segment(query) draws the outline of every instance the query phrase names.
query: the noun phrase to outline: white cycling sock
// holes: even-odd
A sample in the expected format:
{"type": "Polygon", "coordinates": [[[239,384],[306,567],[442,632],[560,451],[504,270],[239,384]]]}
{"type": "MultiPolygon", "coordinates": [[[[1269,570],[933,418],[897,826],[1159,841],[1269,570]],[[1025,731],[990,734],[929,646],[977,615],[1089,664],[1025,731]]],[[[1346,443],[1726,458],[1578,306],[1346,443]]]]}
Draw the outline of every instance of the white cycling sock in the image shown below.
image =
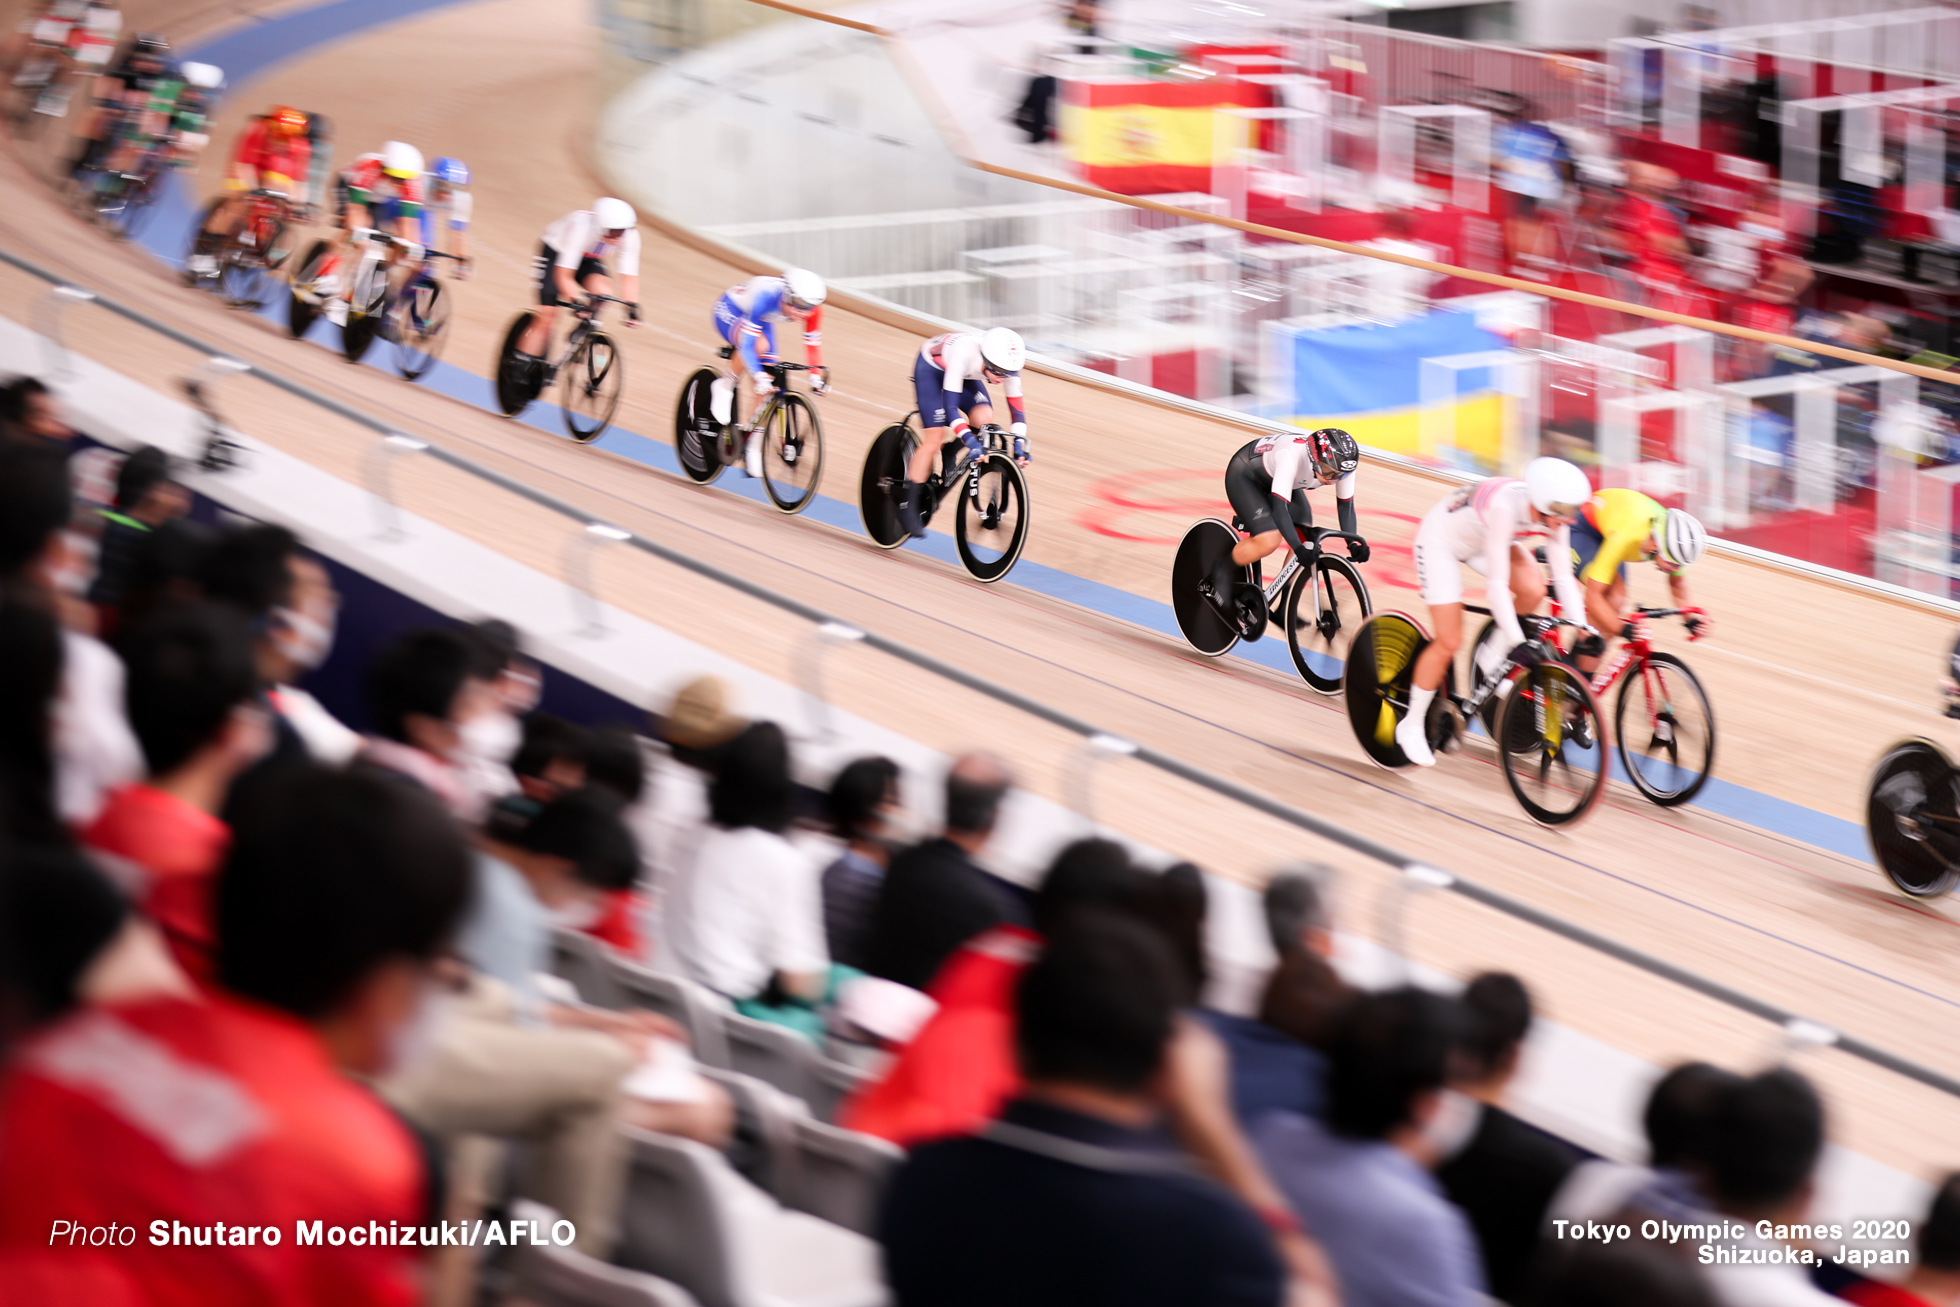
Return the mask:
{"type": "Polygon", "coordinates": [[[717,424],[726,425],[731,421],[735,383],[733,377],[719,376],[711,383],[711,412],[717,424]]]}
{"type": "Polygon", "coordinates": [[[1419,721],[1423,720],[1437,693],[1436,689],[1425,689],[1411,685],[1409,708],[1406,720],[1411,719],[1419,721]]]}

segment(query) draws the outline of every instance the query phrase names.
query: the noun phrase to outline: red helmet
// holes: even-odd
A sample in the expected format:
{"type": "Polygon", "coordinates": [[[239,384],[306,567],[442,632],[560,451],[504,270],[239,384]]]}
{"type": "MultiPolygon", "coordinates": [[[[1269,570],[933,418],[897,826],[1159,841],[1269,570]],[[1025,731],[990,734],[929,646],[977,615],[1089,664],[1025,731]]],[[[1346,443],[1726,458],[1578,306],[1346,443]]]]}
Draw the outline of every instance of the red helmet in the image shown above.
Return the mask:
{"type": "Polygon", "coordinates": [[[304,112],[288,106],[276,106],[267,115],[268,126],[274,131],[288,137],[300,135],[306,131],[308,124],[308,117],[304,112]]]}

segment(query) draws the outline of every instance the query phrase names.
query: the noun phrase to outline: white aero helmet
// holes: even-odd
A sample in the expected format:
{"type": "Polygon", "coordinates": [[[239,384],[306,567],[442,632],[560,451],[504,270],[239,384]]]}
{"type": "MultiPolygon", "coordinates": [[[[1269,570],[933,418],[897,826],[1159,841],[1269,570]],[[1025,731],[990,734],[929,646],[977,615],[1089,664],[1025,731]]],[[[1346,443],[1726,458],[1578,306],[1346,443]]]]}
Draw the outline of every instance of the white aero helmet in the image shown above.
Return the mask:
{"type": "Polygon", "coordinates": [[[637,217],[633,208],[626,201],[606,196],[595,201],[592,211],[601,229],[607,231],[631,229],[637,227],[637,217]]]}
{"type": "Polygon", "coordinates": [[[206,90],[216,90],[224,85],[224,76],[221,69],[214,65],[196,62],[183,63],[181,71],[185,82],[194,87],[206,90]]]}
{"type": "Polygon", "coordinates": [[[381,155],[382,170],[390,176],[400,179],[407,179],[419,176],[424,171],[424,160],[420,151],[411,145],[398,141],[385,142],[381,155]]]}
{"type": "Polygon", "coordinates": [[[1539,457],[1528,463],[1522,476],[1533,508],[1543,514],[1570,519],[1577,517],[1580,507],[1592,494],[1591,485],[1583,472],[1571,462],[1554,457],[1539,457]]]}
{"type": "Polygon", "coordinates": [[[789,268],[782,275],[786,295],[794,307],[801,309],[813,308],[824,303],[827,295],[827,289],[821,277],[810,270],[799,268],[789,268]]]}
{"type": "Polygon", "coordinates": [[[1013,330],[1003,327],[995,327],[985,331],[979,340],[983,359],[990,368],[1005,374],[1016,374],[1022,370],[1025,362],[1025,347],[1021,336],[1013,330]]]}
{"type": "Polygon", "coordinates": [[[1708,539],[1706,530],[1696,517],[1681,509],[1668,509],[1655,534],[1662,556],[1678,567],[1691,566],[1702,557],[1706,549],[1708,539]]]}

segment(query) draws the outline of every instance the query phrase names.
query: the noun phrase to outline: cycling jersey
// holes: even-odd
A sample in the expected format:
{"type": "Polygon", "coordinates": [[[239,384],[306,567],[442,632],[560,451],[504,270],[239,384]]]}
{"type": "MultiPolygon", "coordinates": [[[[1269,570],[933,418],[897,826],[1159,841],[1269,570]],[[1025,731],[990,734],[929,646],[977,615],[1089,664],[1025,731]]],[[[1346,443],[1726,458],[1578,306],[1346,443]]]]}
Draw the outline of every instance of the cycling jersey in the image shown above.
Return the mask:
{"type": "MultiPolygon", "coordinates": [[[[975,404],[990,402],[983,374],[986,366],[978,334],[955,332],[936,335],[923,343],[915,371],[915,384],[922,423],[928,428],[950,426],[955,437],[969,430],[966,414],[975,404]],[[930,384],[935,376],[939,383],[936,394],[930,384]]],[[[1025,435],[1026,417],[1022,400],[1023,388],[1020,373],[1010,373],[1005,376],[1003,390],[1017,435],[1025,435]]]]}
{"type": "Polygon", "coordinates": [[[282,179],[288,189],[294,179],[305,177],[310,159],[310,143],[303,137],[280,138],[272,135],[265,118],[259,118],[250,123],[241,137],[235,151],[234,163],[257,172],[261,184],[272,178],[282,179]]]}
{"type": "Polygon", "coordinates": [[[1524,635],[1515,610],[1510,584],[1512,544],[1545,540],[1556,594],[1562,609],[1575,620],[1583,618],[1583,597],[1573,575],[1567,527],[1548,527],[1534,517],[1526,484],[1514,478],[1492,477],[1464,487],[1439,503],[1427,513],[1417,531],[1415,552],[1419,583],[1425,601],[1431,605],[1463,602],[1462,564],[1467,564],[1486,579],[1486,600],[1492,618],[1512,646],[1523,642],[1524,635]]]}
{"type": "MultiPolygon", "coordinates": [[[[586,259],[602,264],[609,257],[614,258],[617,274],[623,277],[638,277],[641,243],[638,228],[629,228],[616,240],[608,240],[593,212],[581,210],[566,214],[546,228],[542,237],[543,244],[554,252],[554,266],[576,271],[586,259]]],[[[550,268],[544,272],[547,287],[551,277],[550,268]]]]}
{"type": "MultiPolygon", "coordinates": [[[[1273,433],[1256,440],[1253,445],[1274,493],[1286,497],[1292,490],[1310,490],[1329,483],[1321,478],[1309,454],[1309,437],[1304,433],[1273,433]]],[[[1350,471],[1334,481],[1337,499],[1348,500],[1355,496],[1356,471],[1350,471]]]]}
{"type": "MultiPolygon", "coordinates": [[[[751,373],[761,374],[763,357],[775,358],[774,322],[785,318],[786,284],[780,276],[760,276],[730,288],[720,297],[715,308],[715,324],[724,340],[734,347],[751,373]]],[[[803,334],[807,360],[811,367],[821,367],[821,334],[822,308],[821,304],[812,309],[804,323],[803,334]]]]}
{"type": "Polygon", "coordinates": [[[463,232],[468,230],[473,211],[473,197],[466,191],[450,188],[447,194],[438,199],[432,177],[428,179],[428,200],[421,206],[420,215],[421,243],[431,249],[440,248],[438,237],[442,231],[463,232]]]}
{"type": "Polygon", "coordinates": [[[344,176],[348,202],[370,207],[374,222],[385,223],[401,218],[418,216],[425,201],[425,193],[419,178],[400,179],[389,176],[383,171],[381,155],[365,154],[359,157],[344,176]]]}
{"type": "Polygon", "coordinates": [[[1662,530],[1666,509],[1650,497],[1638,491],[1622,488],[1608,488],[1595,492],[1581,508],[1581,524],[1574,527],[1574,563],[1580,570],[1580,580],[1609,585],[1625,564],[1644,560],[1649,555],[1648,540],[1662,530]],[[1597,545],[1589,551],[1579,543],[1582,535],[1597,537],[1597,545]]]}

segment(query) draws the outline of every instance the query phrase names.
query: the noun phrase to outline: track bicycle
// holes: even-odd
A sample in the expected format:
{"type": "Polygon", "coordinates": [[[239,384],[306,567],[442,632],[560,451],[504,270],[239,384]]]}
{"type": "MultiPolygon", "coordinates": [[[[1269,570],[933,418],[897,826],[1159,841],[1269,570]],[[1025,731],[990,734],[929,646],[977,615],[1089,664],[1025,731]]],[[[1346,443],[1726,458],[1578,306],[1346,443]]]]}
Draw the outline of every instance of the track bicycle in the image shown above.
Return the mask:
{"type": "Polygon", "coordinates": [[[292,251],[286,240],[290,211],[288,197],[282,192],[257,188],[247,193],[248,208],[231,233],[214,237],[206,229],[223,199],[214,201],[193,233],[192,258],[209,253],[216,267],[209,273],[200,272],[187,262],[184,276],[193,287],[207,280],[230,306],[257,309],[270,300],[272,276],[286,261],[292,251]]]}
{"type": "Polygon", "coordinates": [[[516,359],[517,346],[537,313],[535,309],[524,310],[510,323],[495,363],[495,386],[499,408],[505,417],[516,417],[556,380],[562,377],[561,417],[568,434],[579,443],[592,443],[608,428],[616,411],[623,385],[624,365],[616,340],[599,325],[599,318],[607,303],[631,307],[628,301],[588,291],[583,298],[568,306],[575,321],[554,363],[548,358],[534,366],[516,359]]]}
{"type": "MultiPolygon", "coordinates": [[[[358,251],[350,277],[347,316],[342,328],[342,353],[351,362],[360,362],[378,334],[395,345],[397,370],[408,381],[416,381],[434,366],[445,338],[451,310],[448,293],[435,274],[436,260],[466,261],[460,256],[430,249],[419,243],[370,228],[359,228],[350,236],[358,251]],[[398,287],[385,256],[389,248],[407,249],[412,260],[398,287]]],[[[303,337],[339,289],[338,277],[346,262],[329,241],[317,240],[302,260],[289,289],[287,324],[294,338],[303,337]]]]}
{"type": "MultiPolygon", "coordinates": [[[[1935,898],[1950,892],[1960,881],[1960,775],[1944,750],[1930,739],[1916,738],[1895,743],[1876,765],[1867,791],[1866,822],[1868,838],[1876,863],[1896,888],[1914,898],[1935,898]]],[[[1947,680],[1942,685],[1945,717],[1960,720],[1960,687],[1947,680]]]]}
{"type": "Polygon", "coordinates": [[[80,202],[86,214],[104,227],[115,239],[132,240],[145,224],[163,190],[167,174],[178,166],[173,159],[174,147],[167,139],[147,143],[136,155],[130,167],[124,170],[89,168],[77,176],[80,202]]]}
{"type": "MultiPolygon", "coordinates": [[[[1617,681],[1621,684],[1613,718],[1613,737],[1619,762],[1634,787],[1650,801],[1667,808],[1692,801],[1712,773],[1717,729],[1711,704],[1697,677],[1678,656],[1655,651],[1644,627],[1592,675],[1588,688],[1602,702],[1617,681]]],[[[1486,622],[1471,647],[1470,678],[1473,690],[1482,683],[1477,658],[1489,641],[1499,638],[1494,622],[1486,622]]],[[[1685,619],[1704,615],[1700,608],[1637,608],[1634,615],[1642,621],[1679,616],[1685,619]]],[[[1495,734],[1495,705],[1485,706],[1484,727],[1495,734]]]]}
{"type": "Polygon", "coordinates": [[[1257,641],[1270,623],[1283,630],[1294,665],[1311,689],[1326,695],[1339,694],[1350,643],[1373,609],[1367,587],[1356,565],[1348,558],[1324,551],[1327,538],[1355,541],[1360,536],[1324,528],[1308,528],[1304,533],[1314,551],[1311,567],[1290,552],[1285,565],[1270,583],[1263,582],[1263,559],[1239,569],[1240,585],[1236,596],[1215,596],[1211,580],[1215,564],[1243,538],[1242,523],[1235,517],[1230,525],[1216,518],[1200,520],[1188,529],[1174,558],[1171,582],[1172,606],[1182,634],[1196,651],[1208,657],[1220,657],[1242,641],[1257,641]]]}
{"type": "MultiPolygon", "coordinates": [[[[955,505],[954,537],[961,562],[975,579],[989,584],[1010,572],[1025,547],[1031,516],[1026,477],[1009,451],[1009,433],[995,423],[973,429],[982,446],[977,454],[960,439],[948,437],[941,449],[941,467],[921,485],[919,507],[922,521],[929,521],[938,506],[950,497],[955,505]]],[[[882,429],[870,446],[860,478],[860,510],[868,535],[880,548],[894,549],[909,538],[899,521],[897,498],[910,457],[922,439],[912,424],[919,415],[916,411],[882,429]]]]}
{"type": "MultiPolygon", "coordinates": [[[[1507,660],[1466,698],[1456,695],[1454,669],[1447,670],[1441,693],[1432,701],[1425,727],[1431,747],[1440,753],[1450,748],[1461,733],[1460,724],[1496,701],[1492,736],[1508,786],[1529,818],[1548,827],[1570,825],[1588,815],[1604,791],[1606,775],[1602,713],[1585,677],[1564,662],[1554,637],[1559,627],[1575,625],[1561,618],[1521,614],[1519,620],[1537,656],[1526,666],[1507,660]]],[[[1364,623],[1349,648],[1344,688],[1349,721],[1362,748],[1375,763],[1391,769],[1408,765],[1409,759],[1393,739],[1396,727],[1407,712],[1415,660],[1431,640],[1426,630],[1409,615],[1391,611],[1375,614],[1364,623]]],[[[1466,605],[1466,611],[1488,615],[1488,609],[1466,605]]]]}
{"type": "MultiPolygon", "coordinates": [[[[713,482],[727,465],[742,463],[749,435],[760,431],[762,480],[769,502],[786,514],[801,513],[814,499],[823,472],[823,436],[814,403],[788,386],[789,373],[814,370],[806,365],[777,360],[763,365],[775,388],[746,424],[719,424],[713,415],[712,392],[715,381],[731,373],[714,367],[699,367],[683,384],[675,414],[675,448],[680,465],[692,481],[704,485],[713,482]]],[[[716,355],[725,361],[733,356],[733,347],[723,345],[716,355]]]]}

